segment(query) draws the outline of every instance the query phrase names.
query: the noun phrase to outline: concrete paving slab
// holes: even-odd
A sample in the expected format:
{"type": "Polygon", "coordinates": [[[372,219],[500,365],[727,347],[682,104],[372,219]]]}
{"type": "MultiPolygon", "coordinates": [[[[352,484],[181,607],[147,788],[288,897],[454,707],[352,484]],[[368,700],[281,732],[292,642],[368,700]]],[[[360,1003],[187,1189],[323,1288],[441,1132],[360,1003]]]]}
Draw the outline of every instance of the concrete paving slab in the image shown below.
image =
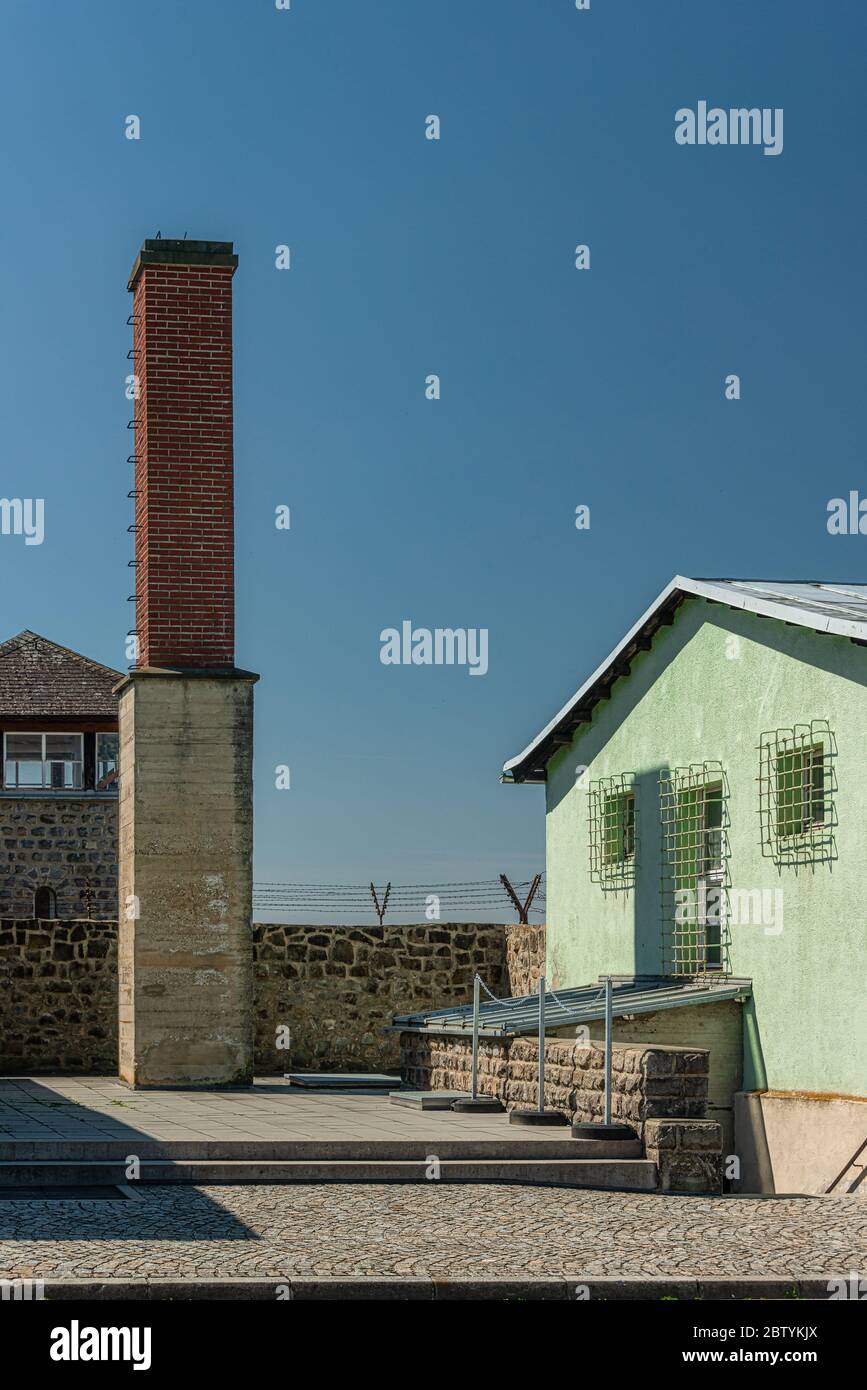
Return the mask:
{"type": "Polygon", "coordinates": [[[316,1091],[327,1090],[370,1090],[392,1089],[400,1085],[400,1076],[371,1073],[335,1073],[296,1072],[285,1074],[283,1078],[295,1086],[302,1087],[316,1091]]]}
{"type": "Polygon", "coordinates": [[[469,1093],[457,1090],[433,1091],[417,1091],[403,1090],[391,1092],[389,1098],[391,1103],[419,1110],[450,1110],[453,1100],[466,1098],[469,1093]]]}

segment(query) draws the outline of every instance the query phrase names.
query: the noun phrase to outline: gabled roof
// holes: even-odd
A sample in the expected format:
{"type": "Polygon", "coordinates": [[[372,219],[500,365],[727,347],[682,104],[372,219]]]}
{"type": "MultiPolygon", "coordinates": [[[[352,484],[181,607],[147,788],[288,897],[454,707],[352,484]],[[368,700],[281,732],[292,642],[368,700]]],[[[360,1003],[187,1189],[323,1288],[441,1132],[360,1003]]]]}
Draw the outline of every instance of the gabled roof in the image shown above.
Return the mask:
{"type": "Polygon", "coordinates": [[[98,663],[33,632],[26,630],[0,644],[0,719],[76,718],[117,719],[117,700],[111,689],[121,677],[121,673],[98,663]]]}
{"type": "Polygon", "coordinates": [[[678,575],[672,580],[601,665],[525,749],[503,765],[503,780],[544,782],[546,764],[558,747],[569,744],[580,725],[590,720],[594,706],[609,694],[614,682],[627,673],[636,654],[649,648],[659,627],[670,624],[676,610],[686,597],[698,597],[795,625],[867,643],[867,584],[845,584],[803,581],[777,581],[722,579],[694,579],[678,575]]]}

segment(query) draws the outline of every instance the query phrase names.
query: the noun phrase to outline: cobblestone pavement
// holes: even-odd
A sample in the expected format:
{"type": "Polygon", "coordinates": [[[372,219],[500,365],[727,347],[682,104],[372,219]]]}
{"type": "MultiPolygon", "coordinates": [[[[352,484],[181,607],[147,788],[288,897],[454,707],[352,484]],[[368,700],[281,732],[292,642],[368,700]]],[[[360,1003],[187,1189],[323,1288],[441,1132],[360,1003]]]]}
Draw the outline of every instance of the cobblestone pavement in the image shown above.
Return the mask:
{"type": "Polygon", "coordinates": [[[0,1278],[391,1277],[651,1276],[843,1276],[854,1270],[867,1274],[867,1201],[859,1197],[704,1198],[497,1185],[302,1184],[281,1186],[142,1186],[131,1201],[0,1201],[0,1278]]]}

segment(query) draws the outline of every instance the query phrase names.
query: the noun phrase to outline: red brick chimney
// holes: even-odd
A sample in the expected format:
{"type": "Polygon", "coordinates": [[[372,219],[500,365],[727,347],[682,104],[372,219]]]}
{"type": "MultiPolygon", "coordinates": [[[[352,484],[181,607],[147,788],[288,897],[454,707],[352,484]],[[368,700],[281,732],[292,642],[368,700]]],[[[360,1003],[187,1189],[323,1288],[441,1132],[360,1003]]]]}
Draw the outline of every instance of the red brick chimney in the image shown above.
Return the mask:
{"type": "Polygon", "coordinates": [[[138,668],[225,669],[234,666],[234,553],[232,355],[232,278],[238,261],[231,242],[145,240],[127,284],[134,295],[134,369],[140,394],[135,404],[136,629],[138,636],[138,668]]]}

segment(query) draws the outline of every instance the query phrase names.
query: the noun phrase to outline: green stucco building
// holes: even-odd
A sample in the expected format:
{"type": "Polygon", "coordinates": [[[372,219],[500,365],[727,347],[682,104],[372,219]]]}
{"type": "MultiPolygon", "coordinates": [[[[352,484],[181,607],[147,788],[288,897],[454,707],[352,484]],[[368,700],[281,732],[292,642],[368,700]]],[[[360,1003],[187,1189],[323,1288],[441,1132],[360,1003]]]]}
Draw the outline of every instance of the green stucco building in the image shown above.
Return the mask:
{"type": "Polygon", "coordinates": [[[504,765],[504,781],[545,783],[547,835],[547,973],[555,988],[588,984],[604,974],[743,982],[741,1001],[617,1022],[621,1036],[709,1044],[720,1052],[716,1105],[729,1116],[728,1134],[743,1168],[745,1188],[824,1191],[844,1168],[846,1189],[861,1171],[850,1164],[867,1130],[867,586],[677,578],[672,581],[601,666],[523,752],[504,765]]]}

